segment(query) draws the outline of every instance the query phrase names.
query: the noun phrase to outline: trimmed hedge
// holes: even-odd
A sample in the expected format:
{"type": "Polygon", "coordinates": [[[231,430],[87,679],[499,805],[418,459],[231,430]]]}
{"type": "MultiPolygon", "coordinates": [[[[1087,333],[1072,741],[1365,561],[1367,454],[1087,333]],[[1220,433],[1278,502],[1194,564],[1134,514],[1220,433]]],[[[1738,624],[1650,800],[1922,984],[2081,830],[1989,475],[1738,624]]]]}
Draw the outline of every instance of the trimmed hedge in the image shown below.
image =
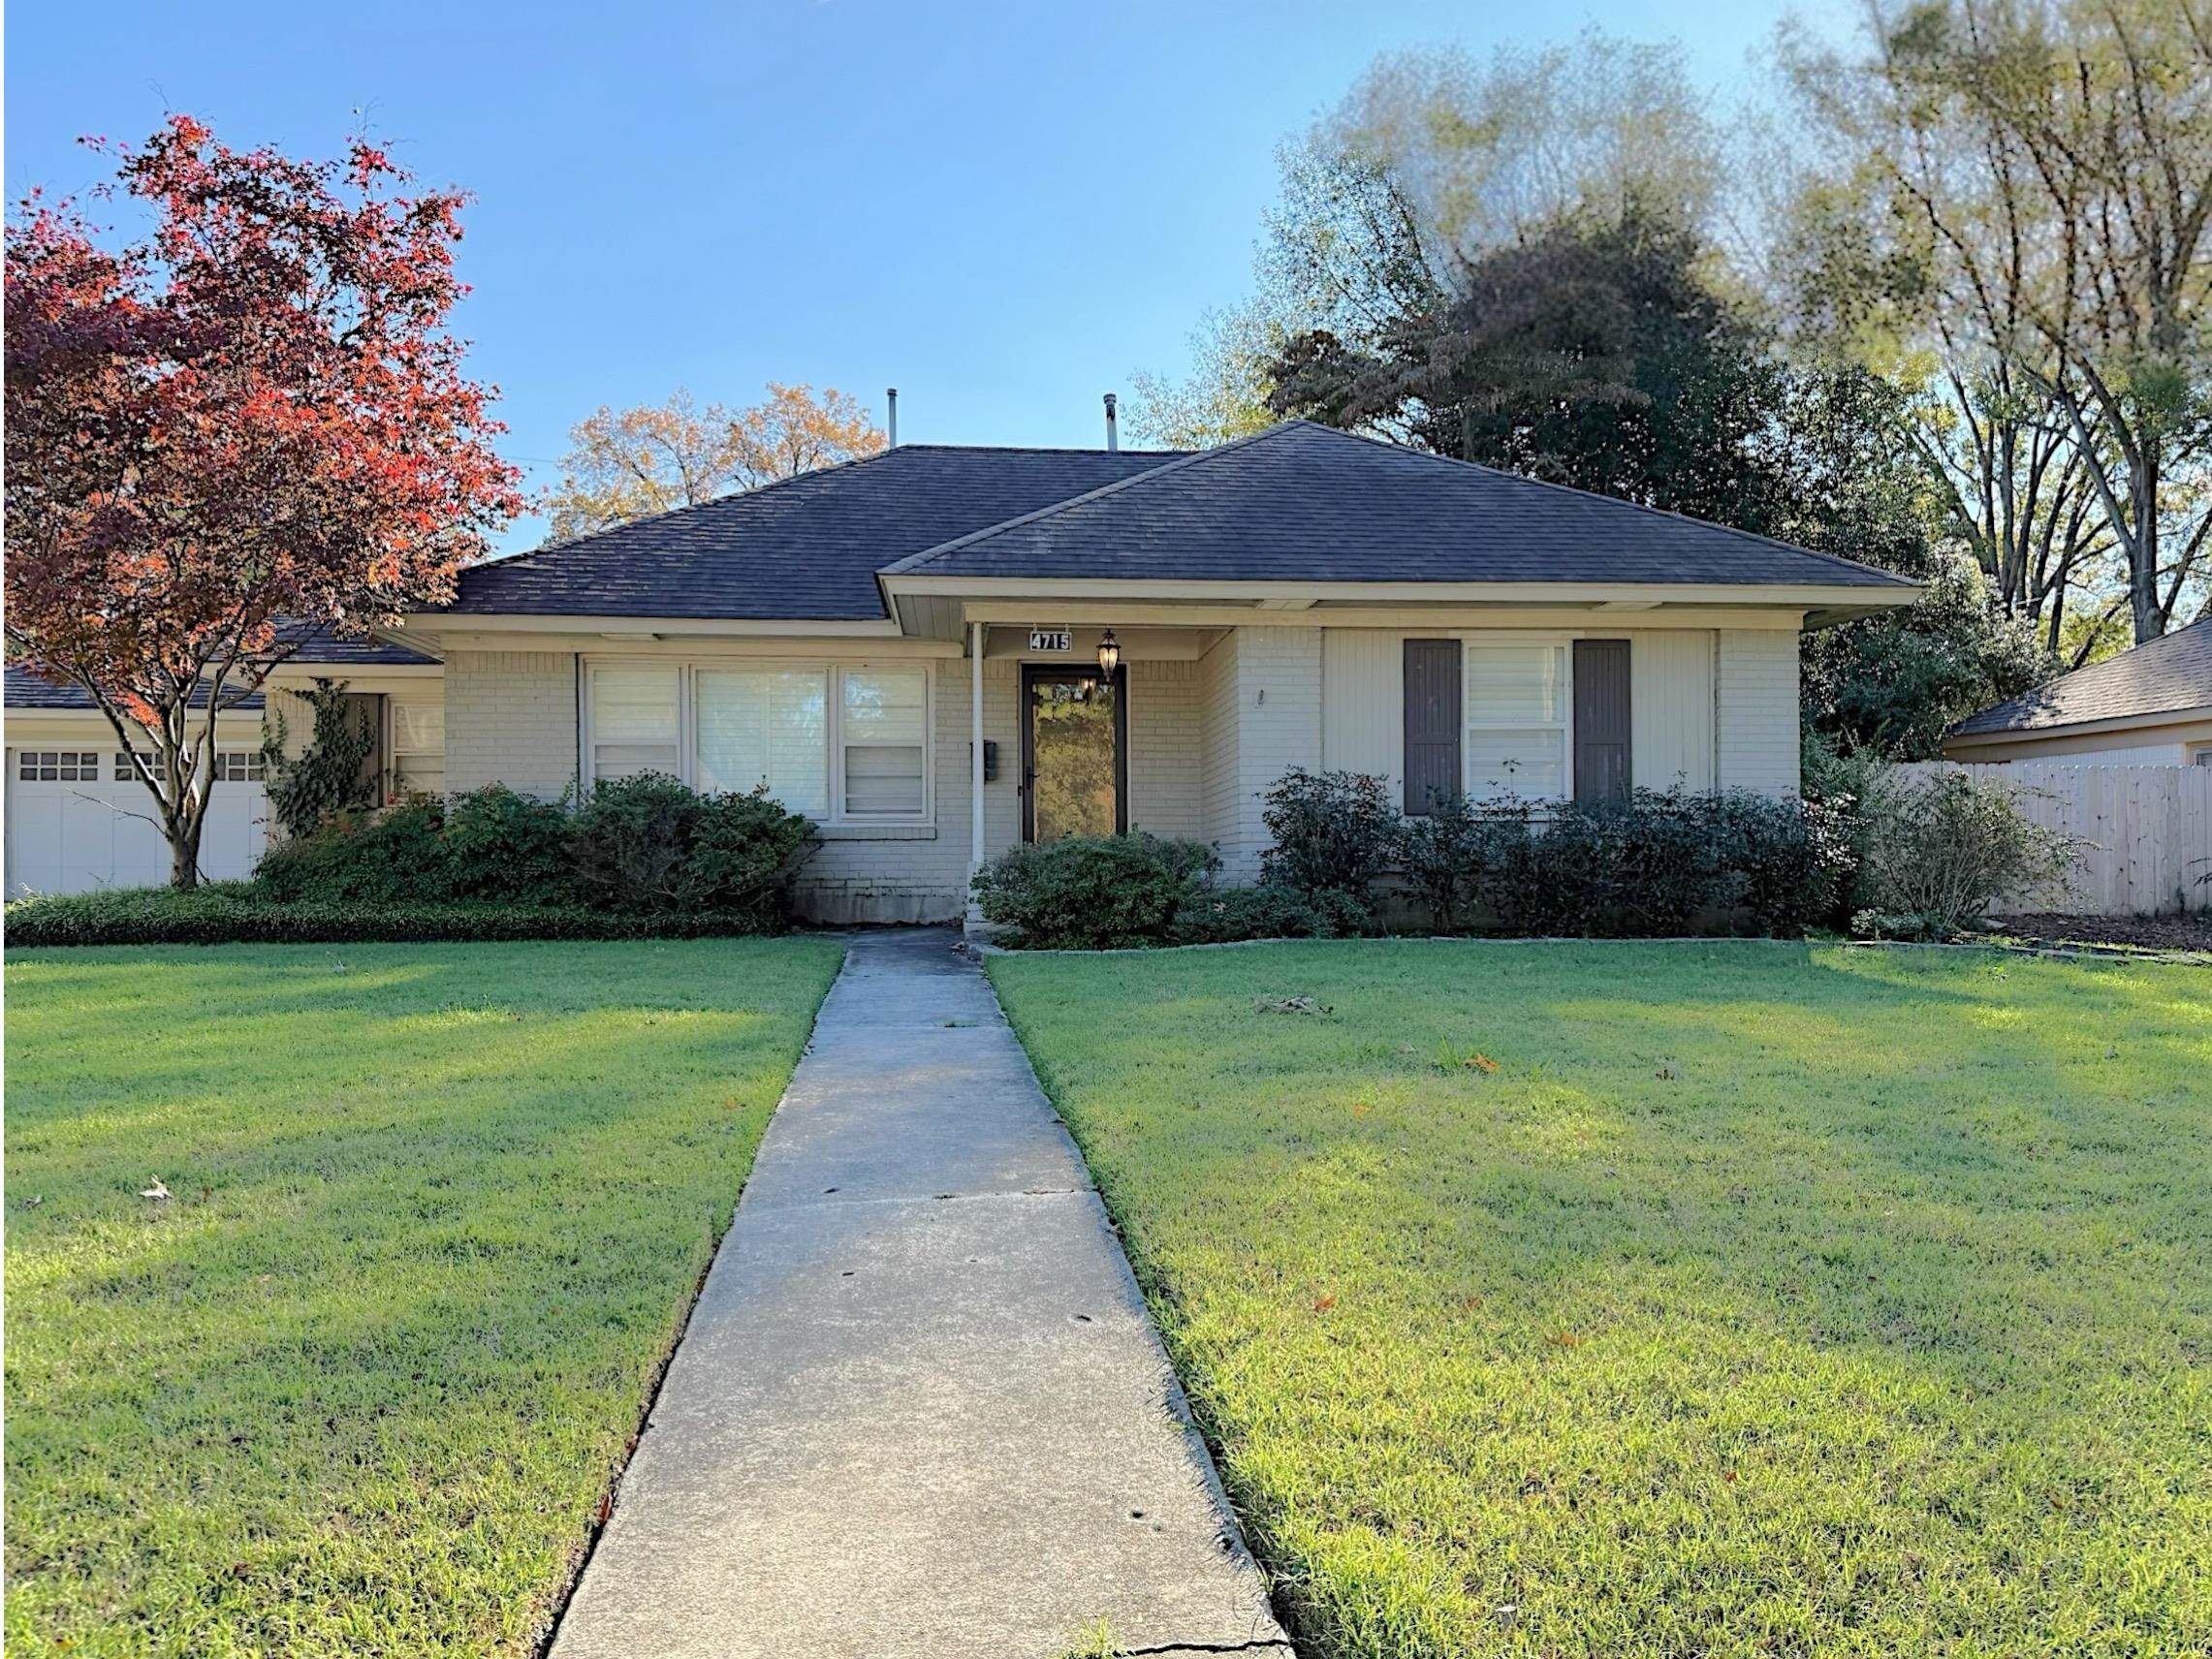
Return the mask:
{"type": "Polygon", "coordinates": [[[117,890],[25,899],[5,907],[5,938],[10,947],[506,941],[692,938],[758,934],[762,927],[758,913],[643,914],[601,911],[571,905],[277,900],[259,895],[248,884],[227,882],[186,892],[163,888],[117,890]]]}

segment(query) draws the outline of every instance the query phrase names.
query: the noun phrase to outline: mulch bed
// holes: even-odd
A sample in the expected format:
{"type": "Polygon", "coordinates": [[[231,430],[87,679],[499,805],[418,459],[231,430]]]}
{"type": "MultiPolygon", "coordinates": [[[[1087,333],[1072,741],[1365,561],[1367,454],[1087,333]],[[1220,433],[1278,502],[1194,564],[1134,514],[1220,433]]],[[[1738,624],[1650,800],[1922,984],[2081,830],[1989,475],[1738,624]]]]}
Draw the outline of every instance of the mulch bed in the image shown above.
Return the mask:
{"type": "Polygon", "coordinates": [[[2089,944],[2133,947],[2140,949],[2212,952],[2212,914],[2167,917],[2113,917],[2034,913],[1998,918],[2004,933],[2037,945],[2089,944]]]}

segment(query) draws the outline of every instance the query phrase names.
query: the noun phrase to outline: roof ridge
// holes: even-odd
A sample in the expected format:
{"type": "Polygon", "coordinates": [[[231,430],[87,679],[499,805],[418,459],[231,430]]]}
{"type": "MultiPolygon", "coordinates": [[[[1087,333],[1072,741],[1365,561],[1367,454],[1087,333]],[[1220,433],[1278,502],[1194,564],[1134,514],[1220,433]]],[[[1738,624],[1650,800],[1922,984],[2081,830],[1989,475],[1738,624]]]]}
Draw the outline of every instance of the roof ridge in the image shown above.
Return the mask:
{"type": "Polygon", "coordinates": [[[1169,449],[1106,448],[1083,446],[1070,446],[914,442],[899,446],[903,450],[927,450],[962,453],[991,453],[1081,455],[1133,454],[1143,456],[1155,455],[1175,457],[1203,452],[1169,449]]]}
{"type": "Polygon", "coordinates": [[[1119,480],[948,540],[882,567],[877,578],[913,573],[931,561],[998,534],[1247,447],[1309,422],[1295,418],[1229,442],[1201,450],[1181,453],[1159,466],[1148,468],[1119,480]]]}
{"type": "Polygon", "coordinates": [[[1377,436],[1307,420],[1296,423],[1401,454],[1474,470],[1483,474],[1678,521],[1703,529],[1719,531],[1797,555],[1818,559],[1855,571],[1871,572],[1898,585],[1915,586],[1913,579],[1870,564],[1790,543],[1772,536],[1579,486],[1542,479],[1436,452],[1420,450],[1377,436]]]}
{"type": "Polygon", "coordinates": [[[713,497],[629,519],[534,548],[480,561],[466,570],[509,566],[546,554],[568,551],[613,534],[756,497],[782,487],[890,458],[901,452],[918,450],[937,452],[1081,455],[1122,454],[1172,458],[1194,453],[1175,450],[1137,450],[1125,451],[1040,446],[908,443],[806,470],[746,489],[732,490],[713,497]]]}

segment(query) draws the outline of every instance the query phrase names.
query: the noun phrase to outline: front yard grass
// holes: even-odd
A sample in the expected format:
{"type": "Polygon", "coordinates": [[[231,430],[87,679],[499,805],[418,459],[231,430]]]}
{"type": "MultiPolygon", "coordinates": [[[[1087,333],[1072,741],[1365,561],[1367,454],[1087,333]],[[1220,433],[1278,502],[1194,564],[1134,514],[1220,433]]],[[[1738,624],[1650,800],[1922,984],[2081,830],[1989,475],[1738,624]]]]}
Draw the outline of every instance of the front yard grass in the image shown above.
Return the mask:
{"type": "Polygon", "coordinates": [[[835,941],[803,939],[647,944],[250,947],[11,953],[7,969],[7,1644],[11,1654],[523,1654],[541,1636],[841,955],[835,941]]]}
{"type": "Polygon", "coordinates": [[[2199,968],[1760,943],[1578,946],[1404,942],[993,960],[992,978],[1108,1200],[1236,1501],[1309,1655],[2175,1655],[2212,1651],[2212,975],[2199,968]],[[1331,1013],[1261,1011],[1305,996],[1331,1013]]]}

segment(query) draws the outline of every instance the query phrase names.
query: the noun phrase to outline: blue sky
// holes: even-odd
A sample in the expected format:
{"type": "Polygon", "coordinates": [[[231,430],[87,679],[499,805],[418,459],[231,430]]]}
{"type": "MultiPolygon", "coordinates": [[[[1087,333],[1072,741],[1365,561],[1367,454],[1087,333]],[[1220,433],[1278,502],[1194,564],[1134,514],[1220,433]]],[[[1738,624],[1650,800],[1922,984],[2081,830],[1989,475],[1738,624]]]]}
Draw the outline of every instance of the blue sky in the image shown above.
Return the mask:
{"type": "MultiPolygon", "coordinates": [[[[34,183],[66,192],[98,176],[76,137],[142,138],[173,109],[200,115],[229,142],[334,154],[359,117],[423,178],[475,193],[461,265],[475,291],[460,316],[478,373],[503,388],[508,454],[550,484],[570,424],[599,405],[655,401],[681,383],[705,400],[754,401],[768,378],[836,386],[864,396],[880,420],[883,387],[899,386],[902,438],[1077,446],[1100,442],[1099,396],[1141,367],[1177,371],[1198,314],[1245,292],[1260,213],[1274,194],[1273,147],[1333,104],[1377,51],[1446,41],[1482,54],[1499,42],[1568,38],[1590,22],[1634,39],[1680,39],[1699,80],[1725,94],[1782,13],[1750,0],[1514,8],[1462,4],[906,4],[832,0],[740,5],[301,5],[295,1],[111,4],[96,15],[53,0],[20,0],[6,13],[6,182],[11,201],[34,183]]],[[[525,523],[508,545],[534,545],[541,526],[525,523]]]]}

